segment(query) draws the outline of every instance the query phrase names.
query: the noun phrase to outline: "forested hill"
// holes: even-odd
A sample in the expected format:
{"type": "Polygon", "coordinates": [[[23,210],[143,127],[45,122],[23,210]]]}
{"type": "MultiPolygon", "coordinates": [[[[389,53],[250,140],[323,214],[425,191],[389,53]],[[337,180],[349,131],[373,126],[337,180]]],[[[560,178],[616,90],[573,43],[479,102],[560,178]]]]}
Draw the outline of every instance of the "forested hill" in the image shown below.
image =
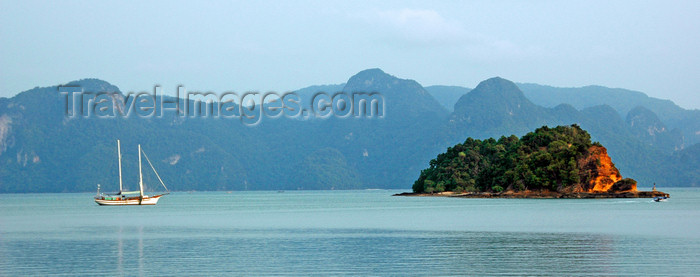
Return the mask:
{"type": "Polygon", "coordinates": [[[465,142],[454,146],[430,161],[430,167],[422,171],[417,181],[413,185],[413,192],[418,193],[431,193],[448,191],[457,192],[493,192],[534,190],[538,191],[573,192],[599,192],[636,190],[636,181],[632,179],[623,179],[602,145],[591,142],[590,134],[576,125],[552,128],[542,127],[519,138],[515,136],[503,137],[497,140],[493,138],[482,140],[467,138],[465,142]]]}

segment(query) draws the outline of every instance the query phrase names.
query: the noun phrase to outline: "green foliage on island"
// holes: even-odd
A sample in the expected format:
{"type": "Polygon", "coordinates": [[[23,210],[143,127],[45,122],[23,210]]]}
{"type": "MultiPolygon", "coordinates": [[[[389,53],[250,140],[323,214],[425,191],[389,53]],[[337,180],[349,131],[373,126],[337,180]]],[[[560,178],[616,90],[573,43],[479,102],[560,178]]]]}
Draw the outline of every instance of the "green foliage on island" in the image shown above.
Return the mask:
{"type": "Polygon", "coordinates": [[[463,143],[448,148],[447,152],[438,155],[436,159],[430,160],[430,167],[422,171],[418,179],[413,186],[413,191],[417,193],[431,193],[447,191],[464,192],[474,192],[479,191],[500,192],[506,190],[556,190],[582,182],[576,160],[586,155],[593,144],[589,133],[575,124],[570,126],[559,126],[554,128],[542,127],[519,138],[513,135],[509,137],[504,136],[497,140],[491,138],[483,140],[469,138],[463,143]]]}

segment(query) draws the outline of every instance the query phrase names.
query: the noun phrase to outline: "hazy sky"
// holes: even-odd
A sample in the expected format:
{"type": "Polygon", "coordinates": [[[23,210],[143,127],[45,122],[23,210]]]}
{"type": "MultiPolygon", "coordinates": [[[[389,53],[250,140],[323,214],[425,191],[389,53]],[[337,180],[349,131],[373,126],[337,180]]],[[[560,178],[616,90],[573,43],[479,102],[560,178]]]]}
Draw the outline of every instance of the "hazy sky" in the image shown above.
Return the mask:
{"type": "Polygon", "coordinates": [[[100,78],[118,86],[123,91],[151,91],[155,84],[161,84],[167,93],[180,84],[191,90],[220,92],[269,91],[283,92],[316,84],[342,83],[360,70],[377,67],[400,78],[414,79],[425,86],[438,84],[474,87],[482,80],[496,76],[519,82],[530,82],[563,87],[582,86],[593,84],[637,90],[654,97],[669,99],[686,108],[700,108],[700,1],[415,1],[317,2],[285,1],[185,1],[0,1],[0,97],[9,97],[36,86],[48,86],[90,77],[100,78]]]}

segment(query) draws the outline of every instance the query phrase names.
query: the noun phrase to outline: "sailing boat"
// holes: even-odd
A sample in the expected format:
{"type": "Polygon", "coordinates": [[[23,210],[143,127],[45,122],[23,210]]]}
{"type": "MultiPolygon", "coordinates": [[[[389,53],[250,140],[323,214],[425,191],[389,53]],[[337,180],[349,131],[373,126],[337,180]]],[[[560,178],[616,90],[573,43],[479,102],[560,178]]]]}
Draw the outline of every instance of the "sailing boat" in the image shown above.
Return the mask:
{"type": "Polygon", "coordinates": [[[100,193],[100,186],[98,185],[97,195],[95,198],[95,202],[100,205],[156,205],[159,199],[164,195],[169,194],[168,190],[147,156],[143,151],[140,144],[138,145],[139,157],[139,191],[123,191],[120,141],[117,140],[119,167],[119,193],[111,194],[100,193]],[[144,195],[143,186],[143,178],[141,162],[141,157],[143,155],[165,189],[166,193],[153,196],[144,195]]]}

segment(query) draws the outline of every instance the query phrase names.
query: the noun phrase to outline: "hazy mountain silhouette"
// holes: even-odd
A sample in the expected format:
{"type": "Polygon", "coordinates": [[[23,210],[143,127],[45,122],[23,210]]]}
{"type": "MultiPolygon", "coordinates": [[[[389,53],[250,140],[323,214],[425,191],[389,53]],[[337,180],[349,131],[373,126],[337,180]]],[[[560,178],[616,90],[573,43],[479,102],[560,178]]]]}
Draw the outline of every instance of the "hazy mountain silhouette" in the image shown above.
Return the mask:
{"type": "MultiPolygon", "coordinates": [[[[337,91],[381,94],[384,104],[380,117],[306,119],[281,117],[276,119],[263,118],[257,126],[247,127],[238,119],[178,118],[172,111],[162,118],[122,117],[107,119],[65,116],[66,96],[55,87],[35,88],[0,100],[0,192],[56,192],[93,191],[99,183],[106,190],[117,187],[116,139],[121,139],[124,168],[124,180],[127,187],[134,187],[138,177],[136,146],[140,142],[161,175],[173,190],[199,190],[409,188],[429,160],[449,146],[470,136],[480,138],[514,134],[521,135],[543,125],[579,124],[608,148],[610,155],[624,175],[637,179],[642,187],[653,181],[662,186],[681,185],[698,185],[700,148],[690,145],[676,125],[691,120],[695,111],[677,110],[675,116],[662,116],[650,107],[632,108],[622,115],[617,104],[583,106],[579,103],[540,106],[529,100],[516,84],[501,78],[488,79],[472,90],[455,87],[430,87],[435,91],[464,91],[450,112],[443,100],[439,101],[417,82],[392,76],[378,69],[368,69],[353,75],[345,84],[310,87],[296,91],[306,100],[319,89],[331,94],[337,91]]],[[[84,79],[66,84],[79,87],[86,92],[116,92],[115,99],[124,100],[126,96],[113,85],[99,79],[84,79]]],[[[154,176],[146,176],[147,184],[158,184],[154,176]]],[[[692,122],[683,128],[693,128],[692,122]]]]}
{"type": "MultiPolygon", "coordinates": [[[[679,164],[677,159],[668,159],[674,150],[682,150],[683,138],[678,130],[668,131],[652,111],[642,108],[632,109],[626,122],[614,108],[606,104],[586,107],[580,111],[570,104],[560,104],[553,108],[547,108],[536,105],[528,99],[515,83],[501,78],[493,78],[482,82],[473,90],[459,99],[450,118],[449,133],[453,142],[458,142],[466,134],[475,138],[486,138],[514,134],[520,136],[542,125],[552,126],[578,124],[589,132],[594,140],[599,141],[608,148],[610,155],[624,174],[634,176],[642,185],[658,181],[674,182],[675,177],[660,178],[679,164]],[[650,128],[656,131],[650,135],[644,135],[650,128]]],[[[677,185],[689,185],[686,183],[676,182],[677,185]]],[[[683,170],[678,175],[687,175],[683,170]]]]}

